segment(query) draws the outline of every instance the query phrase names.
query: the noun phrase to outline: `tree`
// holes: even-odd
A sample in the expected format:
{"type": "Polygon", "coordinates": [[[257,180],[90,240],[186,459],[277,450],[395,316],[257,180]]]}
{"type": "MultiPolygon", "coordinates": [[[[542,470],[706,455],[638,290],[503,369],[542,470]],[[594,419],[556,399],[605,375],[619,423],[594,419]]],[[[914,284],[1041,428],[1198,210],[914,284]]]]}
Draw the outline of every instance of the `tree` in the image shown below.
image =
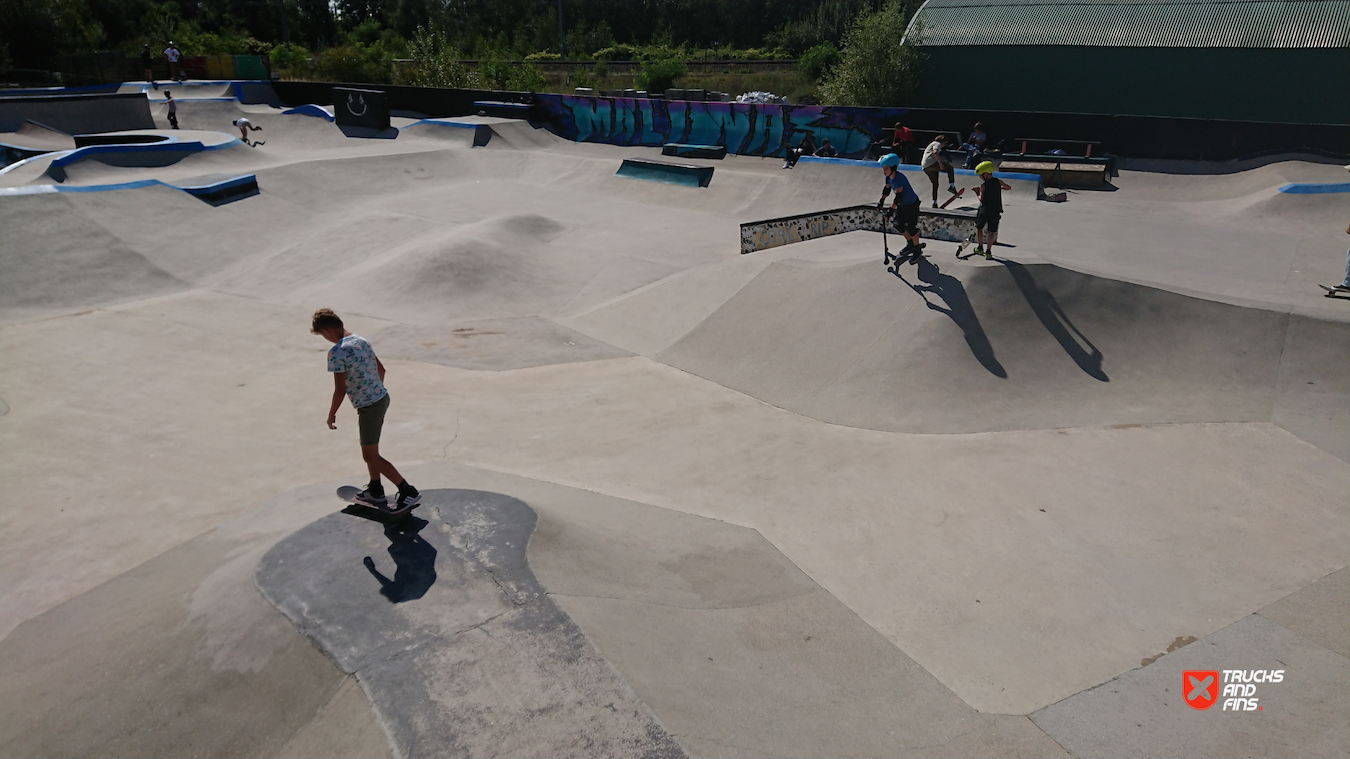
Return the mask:
{"type": "Polygon", "coordinates": [[[822,100],[833,105],[888,107],[901,105],[914,93],[926,56],[918,45],[922,40],[922,27],[917,22],[907,37],[904,7],[898,0],[892,0],[874,12],[863,12],[844,38],[840,58],[821,87],[822,100]]]}

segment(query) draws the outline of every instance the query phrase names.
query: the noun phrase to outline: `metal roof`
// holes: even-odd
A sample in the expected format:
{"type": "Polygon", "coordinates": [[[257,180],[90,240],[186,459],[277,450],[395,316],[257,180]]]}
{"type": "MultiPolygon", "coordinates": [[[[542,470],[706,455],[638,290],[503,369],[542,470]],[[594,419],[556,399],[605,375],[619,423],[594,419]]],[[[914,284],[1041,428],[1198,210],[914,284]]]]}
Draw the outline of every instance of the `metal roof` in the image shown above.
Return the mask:
{"type": "MultiPolygon", "coordinates": [[[[1350,48],[1350,0],[1072,0],[927,0],[915,16],[924,23],[924,45],[938,46],[983,45],[1244,48],[1350,48]]],[[[1317,76],[1317,72],[1301,72],[1296,75],[1317,76]]]]}

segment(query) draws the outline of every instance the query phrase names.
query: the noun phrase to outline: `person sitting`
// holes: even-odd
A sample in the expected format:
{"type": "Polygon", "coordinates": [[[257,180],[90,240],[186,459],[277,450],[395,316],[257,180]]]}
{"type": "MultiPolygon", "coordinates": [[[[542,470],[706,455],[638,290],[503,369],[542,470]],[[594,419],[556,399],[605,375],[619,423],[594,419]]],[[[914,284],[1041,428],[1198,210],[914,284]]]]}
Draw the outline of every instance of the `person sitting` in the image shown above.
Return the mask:
{"type": "Polygon", "coordinates": [[[965,143],[959,147],[967,152],[967,158],[963,168],[971,169],[975,164],[976,155],[984,148],[988,138],[984,130],[984,126],[982,122],[977,122],[974,126],[972,133],[969,135],[965,143]]]}
{"type": "Polygon", "coordinates": [[[789,169],[793,168],[802,155],[811,155],[815,153],[816,148],[812,134],[808,132],[801,142],[798,147],[789,147],[785,152],[785,160],[784,169],[789,169]]]}
{"type": "Polygon", "coordinates": [[[902,163],[909,163],[909,159],[912,148],[915,142],[915,138],[912,132],[902,122],[896,121],[893,131],[892,147],[901,159],[902,163]]]}
{"type": "Polygon", "coordinates": [[[813,154],[814,156],[828,158],[833,158],[838,156],[838,152],[833,147],[830,142],[829,138],[824,138],[820,147],[813,154]]]}

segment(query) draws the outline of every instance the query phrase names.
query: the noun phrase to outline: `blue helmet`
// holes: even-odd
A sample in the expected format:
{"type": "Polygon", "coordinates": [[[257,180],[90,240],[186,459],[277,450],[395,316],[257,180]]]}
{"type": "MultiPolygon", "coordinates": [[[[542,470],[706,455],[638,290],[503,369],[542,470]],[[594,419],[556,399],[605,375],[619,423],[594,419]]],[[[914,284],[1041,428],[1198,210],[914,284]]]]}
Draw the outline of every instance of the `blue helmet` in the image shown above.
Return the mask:
{"type": "Polygon", "coordinates": [[[900,163],[899,156],[893,153],[889,153],[879,158],[878,163],[883,166],[897,167],[900,163]]]}

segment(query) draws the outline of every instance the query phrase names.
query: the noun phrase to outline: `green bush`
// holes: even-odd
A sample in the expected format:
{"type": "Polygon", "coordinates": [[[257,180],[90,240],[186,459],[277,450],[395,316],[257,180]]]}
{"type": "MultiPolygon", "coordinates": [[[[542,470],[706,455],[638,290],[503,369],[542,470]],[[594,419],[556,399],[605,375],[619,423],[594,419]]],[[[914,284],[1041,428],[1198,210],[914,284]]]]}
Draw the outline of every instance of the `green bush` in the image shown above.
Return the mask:
{"type": "Polygon", "coordinates": [[[638,89],[659,93],[673,87],[676,81],[687,73],[687,67],[682,59],[671,58],[643,61],[641,72],[634,78],[634,86],[638,89]]]}
{"type": "Polygon", "coordinates": [[[594,56],[597,60],[608,61],[626,61],[637,60],[639,57],[638,49],[631,45],[625,44],[617,44],[595,51],[594,56]]]}
{"type": "Polygon", "coordinates": [[[535,52],[525,56],[524,60],[528,62],[537,61],[556,61],[561,60],[562,56],[558,53],[546,52],[535,52]]]}
{"type": "Polygon", "coordinates": [[[896,0],[890,0],[875,12],[864,12],[845,36],[839,60],[820,87],[822,101],[834,105],[886,107],[903,105],[915,90],[926,56],[918,46],[922,39],[922,27],[917,23],[907,36],[903,6],[896,0]]]}
{"type": "Polygon", "coordinates": [[[278,71],[304,69],[307,65],[310,54],[307,49],[300,45],[292,44],[289,48],[285,45],[278,45],[268,52],[269,60],[273,69],[278,71]]]}
{"type": "Polygon", "coordinates": [[[799,68],[803,76],[813,81],[818,81],[838,62],[840,57],[838,49],[829,41],[812,47],[805,51],[799,60],[799,68]]]}
{"type": "Polygon", "coordinates": [[[314,57],[312,73],[319,81],[362,83],[392,83],[392,61],[381,56],[372,56],[367,52],[350,45],[343,45],[324,50],[314,57]]]}
{"type": "Polygon", "coordinates": [[[502,60],[481,60],[479,64],[478,73],[484,84],[491,89],[522,92],[536,92],[543,88],[545,81],[543,74],[536,67],[529,63],[518,64],[502,60]]]}
{"type": "Polygon", "coordinates": [[[418,26],[408,46],[408,54],[412,62],[409,66],[399,69],[395,76],[395,83],[423,87],[479,88],[481,84],[478,73],[471,70],[461,63],[462,54],[458,48],[450,44],[445,33],[418,26]]]}

